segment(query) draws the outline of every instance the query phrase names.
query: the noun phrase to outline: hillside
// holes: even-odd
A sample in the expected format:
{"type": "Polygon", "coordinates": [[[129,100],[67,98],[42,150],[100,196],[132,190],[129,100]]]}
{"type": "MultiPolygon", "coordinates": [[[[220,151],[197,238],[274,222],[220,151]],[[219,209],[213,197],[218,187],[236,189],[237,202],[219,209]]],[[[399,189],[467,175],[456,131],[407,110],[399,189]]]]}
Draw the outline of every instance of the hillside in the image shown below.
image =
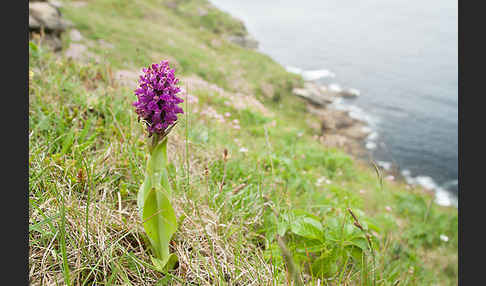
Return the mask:
{"type": "Polygon", "coordinates": [[[332,148],[314,139],[320,135],[309,123],[319,121],[307,109],[305,101],[292,94],[292,88],[304,85],[302,78],[287,71],[269,57],[229,41],[230,37],[243,37],[248,34],[242,23],[201,0],[158,1],[154,0],[99,0],[95,1],[62,1],[61,12],[83,36],[75,40],[69,31],[62,35],[63,54],[53,53],[45,45],[30,43],[29,52],[29,279],[33,285],[289,285],[293,278],[282,255],[282,247],[287,248],[305,285],[457,285],[458,267],[458,216],[456,208],[437,206],[430,194],[401,182],[389,180],[370,163],[358,160],[343,150],[332,148]],[[131,103],[137,99],[133,92],[139,71],[150,64],[166,59],[174,67],[184,89],[184,113],[169,138],[170,179],[175,191],[172,203],[180,223],[170,248],[180,258],[176,268],[165,274],[155,270],[149,257],[151,250],[137,212],[137,192],[142,182],[147,158],[145,128],[138,120],[131,103]],[[349,210],[355,215],[363,229],[359,229],[349,210]]]}

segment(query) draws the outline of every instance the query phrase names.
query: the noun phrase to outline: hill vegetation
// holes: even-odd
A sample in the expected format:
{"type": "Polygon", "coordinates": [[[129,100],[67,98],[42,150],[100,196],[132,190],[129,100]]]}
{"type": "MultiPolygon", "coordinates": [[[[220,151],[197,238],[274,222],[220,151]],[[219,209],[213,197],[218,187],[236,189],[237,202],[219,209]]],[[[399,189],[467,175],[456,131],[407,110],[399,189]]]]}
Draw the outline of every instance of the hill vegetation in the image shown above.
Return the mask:
{"type": "MultiPolygon", "coordinates": [[[[83,35],[83,42],[93,57],[82,62],[53,53],[41,44],[29,43],[29,277],[32,285],[296,285],[301,281],[306,285],[457,285],[457,246],[458,218],[457,209],[437,206],[430,194],[400,182],[386,180],[380,170],[337,149],[328,147],[315,140],[316,131],[307,123],[316,119],[306,111],[305,101],[291,94],[292,88],[303,85],[301,77],[290,73],[266,55],[238,46],[227,39],[228,35],[245,36],[247,32],[241,22],[213,7],[205,0],[158,1],[154,0],[96,0],[79,6],[65,0],[60,11],[83,35]],[[151,250],[137,213],[137,191],[143,179],[146,159],[146,130],[138,121],[132,105],[137,77],[119,80],[117,73],[130,71],[135,74],[144,67],[167,58],[181,79],[185,110],[169,139],[170,179],[175,191],[173,203],[180,224],[170,248],[179,258],[176,268],[167,273],[156,272],[149,258],[151,250]],[[98,44],[100,39],[110,44],[109,48],[98,44]]],[[[64,49],[72,43],[66,32],[63,36],[64,49]]]]}

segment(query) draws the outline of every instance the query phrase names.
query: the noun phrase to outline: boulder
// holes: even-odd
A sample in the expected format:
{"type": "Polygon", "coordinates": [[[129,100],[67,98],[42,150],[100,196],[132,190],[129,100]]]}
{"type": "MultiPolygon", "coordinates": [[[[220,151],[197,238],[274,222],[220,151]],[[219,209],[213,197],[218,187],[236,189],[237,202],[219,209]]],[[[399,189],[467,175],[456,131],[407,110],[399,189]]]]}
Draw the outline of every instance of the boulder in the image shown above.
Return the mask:
{"type": "Polygon", "coordinates": [[[62,19],[61,14],[58,8],[48,2],[29,2],[29,30],[37,30],[43,28],[47,32],[57,32],[59,33],[65,30],[68,24],[62,19]]]}
{"type": "Polygon", "coordinates": [[[71,41],[76,42],[80,42],[83,38],[81,34],[78,30],[74,29],[71,29],[69,33],[70,39],[71,41]]]}
{"type": "Polygon", "coordinates": [[[347,98],[352,98],[356,97],[361,93],[358,90],[354,89],[345,89],[339,92],[338,93],[339,96],[347,98]]]}
{"type": "Polygon", "coordinates": [[[41,28],[41,23],[35,18],[30,14],[29,15],[29,29],[34,29],[36,30],[41,28]]]}
{"type": "Polygon", "coordinates": [[[314,105],[322,107],[333,102],[334,98],[330,94],[326,92],[328,90],[314,83],[310,82],[305,82],[303,88],[294,88],[293,93],[298,96],[304,98],[314,105]]]}
{"type": "Polygon", "coordinates": [[[333,132],[339,129],[349,128],[359,122],[348,115],[350,114],[346,111],[330,109],[325,111],[321,113],[321,129],[323,134],[331,131],[333,132]]]}

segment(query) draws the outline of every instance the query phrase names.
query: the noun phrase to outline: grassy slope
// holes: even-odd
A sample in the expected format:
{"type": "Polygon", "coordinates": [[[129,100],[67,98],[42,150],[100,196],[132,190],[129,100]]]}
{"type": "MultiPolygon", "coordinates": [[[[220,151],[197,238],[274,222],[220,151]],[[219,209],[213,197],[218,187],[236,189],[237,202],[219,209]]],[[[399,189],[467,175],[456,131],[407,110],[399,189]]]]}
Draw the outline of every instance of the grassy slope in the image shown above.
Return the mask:
{"type": "Polygon", "coordinates": [[[89,41],[101,39],[114,45],[113,49],[89,48],[103,57],[102,64],[80,65],[64,58],[58,59],[44,50],[30,49],[30,69],[34,71],[29,90],[29,128],[30,276],[32,284],[72,283],[78,285],[152,285],[158,282],[208,284],[249,285],[286,284],[289,278],[276,241],[276,232],[281,234],[308,284],[333,285],[371,285],[372,259],[363,234],[355,226],[346,208],[351,208],[372,236],[376,255],[376,285],[394,285],[398,279],[401,285],[457,285],[457,210],[434,205],[430,196],[399,183],[384,181],[383,186],[372,168],[354,160],[339,150],[330,149],[312,139],[314,132],[305,121],[314,119],[305,110],[305,103],[290,95],[291,86],[301,83],[301,79],[288,73],[267,56],[238,47],[223,40],[222,33],[245,34],[244,28],[229,16],[211,8],[203,0],[181,1],[176,8],[170,8],[161,1],[98,0],[80,8],[65,5],[63,12],[89,41]],[[178,216],[187,215],[174,238],[173,250],[179,256],[179,267],[166,277],[150,268],[149,249],[136,211],[136,194],[142,180],[145,163],[144,129],[137,121],[130,103],[135,99],[132,91],[113,80],[114,70],[135,70],[165,58],[171,59],[181,77],[195,75],[224,89],[231,97],[225,98],[215,89],[190,86],[190,92],[199,100],[185,106],[186,114],[171,137],[169,149],[175,193],[174,203],[178,216]],[[251,108],[238,109],[230,103],[237,93],[254,95],[264,103],[269,112],[265,115],[251,108]],[[222,123],[205,113],[210,106],[219,114],[230,114],[222,123]],[[441,233],[450,237],[447,243],[439,239],[441,233]],[[225,147],[230,155],[226,162],[222,156],[225,147]],[[240,129],[233,128],[235,119],[239,121],[240,129]]]}

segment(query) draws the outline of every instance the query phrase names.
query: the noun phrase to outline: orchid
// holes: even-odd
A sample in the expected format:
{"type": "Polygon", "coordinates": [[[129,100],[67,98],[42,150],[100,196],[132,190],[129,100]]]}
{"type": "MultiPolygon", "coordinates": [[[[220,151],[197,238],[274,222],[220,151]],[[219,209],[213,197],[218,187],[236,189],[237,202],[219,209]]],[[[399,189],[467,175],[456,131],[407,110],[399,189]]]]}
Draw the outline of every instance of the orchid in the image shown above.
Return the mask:
{"type": "Polygon", "coordinates": [[[155,64],[143,69],[143,74],[139,80],[139,85],[135,91],[138,100],[133,103],[139,119],[145,123],[147,127],[148,135],[151,139],[148,144],[149,156],[147,163],[144,182],[139,189],[137,202],[144,229],[152,246],[155,257],[151,257],[153,264],[162,272],[172,268],[177,260],[175,255],[169,253],[169,243],[177,228],[177,221],[175,213],[170,202],[172,192],[167,173],[167,136],[177,122],[177,114],[184,112],[178,105],[184,101],[176,95],[181,91],[177,85],[179,81],[174,74],[174,69],[170,69],[168,61],[163,61],[159,64],[155,64]]]}

